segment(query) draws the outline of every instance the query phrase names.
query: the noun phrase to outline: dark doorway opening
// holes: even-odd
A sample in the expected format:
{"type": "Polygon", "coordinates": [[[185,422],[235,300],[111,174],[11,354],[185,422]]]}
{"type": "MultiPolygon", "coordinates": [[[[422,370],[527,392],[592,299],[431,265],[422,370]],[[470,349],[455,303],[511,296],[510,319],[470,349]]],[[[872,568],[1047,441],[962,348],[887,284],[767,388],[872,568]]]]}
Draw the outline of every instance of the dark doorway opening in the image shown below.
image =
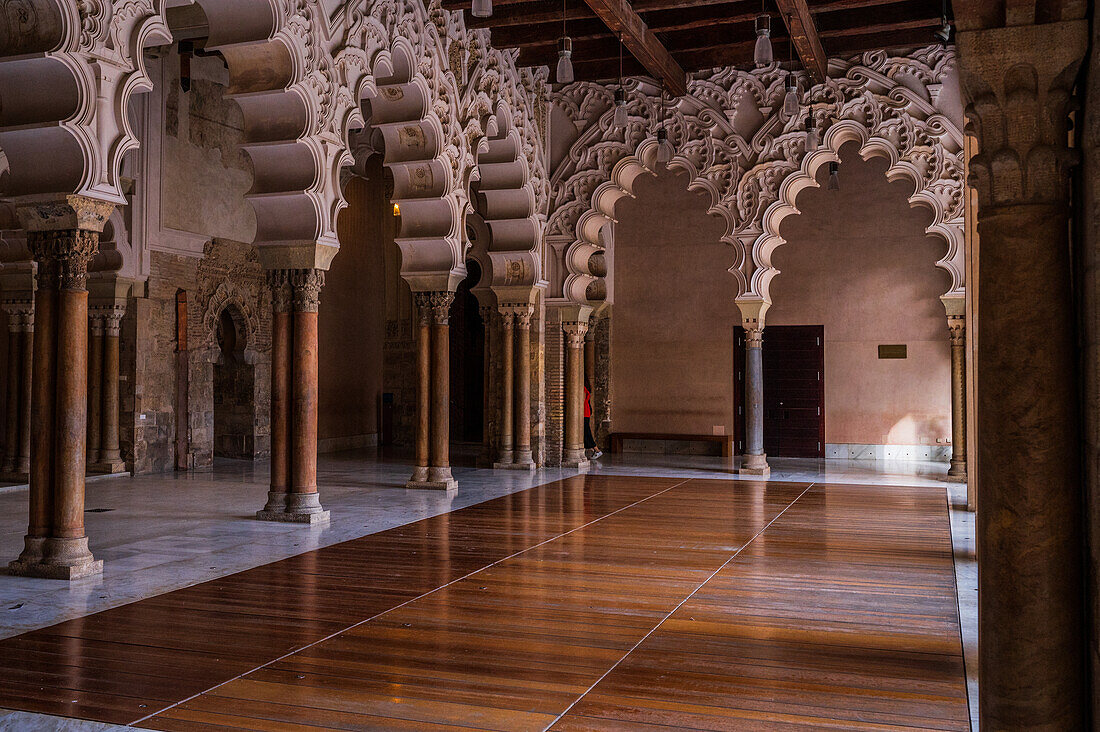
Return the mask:
{"type": "Polygon", "coordinates": [[[214,456],[252,460],[255,456],[254,421],[255,414],[254,399],[254,369],[245,356],[246,338],[243,317],[230,305],[224,309],[219,316],[217,326],[217,340],[220,351],[213,370],[214,432],[214,456]]]}
{"type": "Polygon", "coordinates": [[[475,260],[468,260],[467,265],[467,276],[457,287],[450,315],[450,438],[452,442],[465,443],[481,443],[483,436],[484,384],[484,350],[485,328],[479,310],[478,300],[471,292],[471,288],[477,285],[482,275],[480,267],[475,260]]]}
{"type": "Polygon", "coordinates": [[[763,349],[764,413],[764,450],[770,456],[823,458],[825,454],[824,354],[824,329],[822,325],[799,326],[769,326],[764,329],[763,349]]]}

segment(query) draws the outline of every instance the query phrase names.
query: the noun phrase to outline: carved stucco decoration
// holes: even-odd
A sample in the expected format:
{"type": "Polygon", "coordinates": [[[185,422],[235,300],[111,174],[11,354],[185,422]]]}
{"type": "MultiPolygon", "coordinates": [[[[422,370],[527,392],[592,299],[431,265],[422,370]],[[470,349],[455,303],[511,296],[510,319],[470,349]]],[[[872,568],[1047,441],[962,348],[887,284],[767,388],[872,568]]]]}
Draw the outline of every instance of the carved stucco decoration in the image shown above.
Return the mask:
{"type": "Polygon", "coordinates": [[[580,133],[551,179],[551,211],[547,233],[574,238],[565,250],[563,296],[575,302],[589,302],[604,289],[592,267],[593,256],[611,244],[607,234],[618,199],[633,195],[633,182],[641,174],[654,174],[656,146],[652,133],[663,119],[677,151],[668,168],[688,172],[690,189],[708,192],[711,212],[727,224],[722,238],[734,251],[733,273],[740,299],[770,301],[769,284],[777,273],[771,255],[783,241],[778,227],[785,216],[798,212],[795,202],[799,191],[815,185],[819,167],[837,159],[841,145],[855,141],[863,158],[880,155],[889,159],[888,179],[908,178],[915,187],[909,203],[928,207],[934,218],[927,230],[944,238],[949,248],[937,265],[949,273],[953,282],[945,297],[960,297],[965,288],[963,254],[963,134],[938,106],[943,83],[954,70],[954,50],[933,46],[899,57],[873,51],[849,60],[829,60],[830,79],[807,90],[808,77],[799,76],[802,113],[793,119],[781,114],[785,73],[775,65],[751,71],[728,68],[689,80],[689,95],[663,104],[655,82],[641,77],[627,82],[628,123],[625,129],[613,128],[611,91],[595,84],[574,84],[553,95],[552,102],[569,116],[580,133]],[[809,109],[826,132],[820,149],[806,153],[804,122],[809,109]]]}
{"type": "MultiPolygon", "coordinates": [[[[348,139],[356,132],[358,147],[369,147],[374,134],[385,139],[385,164],[395,176],[394,199],[405,213],[397,239],[403,253],[403,273],[415,289],[448,289],[465,274],[461,217],[469,205],[469,184],[489,132],[487,126],[501,104],[517,130],[535,196],[546,190],[541,127],[537,123],[537,73],[516,70],[515,56],[488,48],[486,31],[466,31],[461,12],[445,12],[437,0],[426,6],[419,0],[320,2],[316,0],[198,0],[209,20],[210,35],[206,47],[224,55],[230,72],[229,94],[242,106],[245,148],[254,163],[255,181],[248,196],[257,213],[257,244],[265,267],[326,269],[337,251],[336,218],[345,204],[341,186],[342,169],[354,163],[348,139]],[[485,83],[489,68],[497,81],[485,83]]],[[[0,111],[0,145],[8,154],[10,169],[0,194],[10,198],[78,193],[116,203],[125,202],[118,179],[122,155],[138,144],[125,115],[130,94],[151,88],[142,64],[143,48],[171,42],[163,0],[0,0],[11,12],[0,12],[0,83],[51,88],[51,104],[34,106],[7,99],[0,111]]]]}

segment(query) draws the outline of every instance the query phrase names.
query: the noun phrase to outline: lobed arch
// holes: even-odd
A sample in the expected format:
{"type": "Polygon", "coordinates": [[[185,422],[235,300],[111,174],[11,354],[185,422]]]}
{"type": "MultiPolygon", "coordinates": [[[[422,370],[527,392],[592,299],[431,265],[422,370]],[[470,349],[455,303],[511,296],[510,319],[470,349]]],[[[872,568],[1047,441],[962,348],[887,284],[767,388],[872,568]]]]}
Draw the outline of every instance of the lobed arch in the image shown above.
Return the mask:
{"type": "MultiPolygon", "coordinates": [[[[739,301],[766,301],[768,283],[774,274],[769,255],[778,243],[778,220],[797,209],[793,200],[821,165],[837,157],[827,146],[858,139],[863,155],[882,154],[890,160],[890,180],[905,176],[915,183],[910,203],[927,206],[934,216],[928,231],[946,239],[949,251],[937,265],[950,273],[953,282],[944,299],[961,298],[964,291],[962,204],[963,179],[962,135],[942,92],[954,66],[954,50],[932,45],[900,57],[873,51],[849,60],[830,59],[830,78],[812,87],[802,73],[800,114],[790,118],[781,113],[785,72],[775,65],[750,71],[729,68],[689,80],[690,94],[659,115],[678,151],[668,167],[687,171],[691,179],[690,190],[706,190],[712,200],[710,212],[726,221],[724,240],[733,246],[735,262],[728,270],[734,277],[739,301]],[[828,128],[826,148],[806,153],[803,117],[812,113],[821,128],[828,128]],[[750,123],[743,122],[742,111],[748,106],[750,123]]],[[[628,127],[619,131],[610,124],[612,110],[597,92],[581,84],[556,96],[555,101],[576,124],[586,109],[590,116],[579,120],[580,133],[554,177],[557,207],[550,219],[551,232],[574,240],[563,252],[564,298],[584,304],[599,293],[600,278],[592,269],[593,256],[611,244],[608,225],[614,222],[614,203],[624,195],[633,195],[633,182],[640,173],[654,171],[643,151],[656,145],[652,137],[653,93],[643,78],[628,84],[628,127]]]]}
{"type": "Polygon", "coordinates": [[[892,140],[869,133],[865,126],[853,120],[842,120],[832,125],[827,131],[820,147],[804,156],[800,167],[787,175],[778,186],[778,198],[763,212],[762,223],[763,232],[750,241],[749,249],[752,253],[752,272],[747,288],[739,293],[739,300],[771,302],[770,283],[781,272],[771,263],[775,250],[787,241],[779,234],[781,224],[788,216],[800,214],[796,200],[803,190],[818,187],[817,175],[821,168],[831,162],[840,162],[840,148],[849,143],[857,143],[860,156],[865,160],[880,156],[888,161],[886,176],[889,181],[909,180],[915,188],[908,198],[910,205],[925,207],[933,216],[925,233],[938,235],[947,245],[947,253],[935,264],[949,275],[952,284],[942,298],[960,298],[965,296],[964,225],[961,210],[952,205],[952,196],[946,196],[934,186],[921,162],[944,154],[933,148],[924,148],[906,158],[892,140]]]}
{"type": "MultiPolygon", "coordinates": [[[[382,0],[366,5],[354,0],[286,6],[278,0],[195,0],[209,21],[207,48],[225,57],[230,79],[228,94],[243,109],[244,147],[256,172],[247,198],[257,213],[256,246],[266,268],[328,268],[339,247],[335,220],[345,204],[341,184],[343,169],[353,163],[350,138],[363,127],[386,138],[386,163],[395,179],[395,200],[406,209],[398,239],[403,255],[403,274],[415,289],[451,289],[465,274],[461,219],[482,133],[463,128],[459,104],[467,80],[462,51],[508,80],[509,102],[524,120],[535,120],[534,106],[544,73],[516,69],[515,55],[488,48],[488,32],[466,30],[461,12],[445,11],[438,0],[382,0]],[[370,111],[370,124],[363,115],[363,100],[370,111]]],[[[0,185],[0,196],[26,205],[76,194],[119,205],[126,202],[120,186],[121,157],[139,144],[127,117],[129,96],[153,84],[144,69],[142,48],[173,42],[165,17],[165,0],[121,0],[75,4],[58,0],[25,0],[33,17],[16,42],[0,48],[0,148],[8,152],[0,185]],[[28,82],[51,92],[39,98],[12,92],[28,82]]],[[[533,123],[521,131],[527,161],[542,154],[541,133],[533,123]]]]}

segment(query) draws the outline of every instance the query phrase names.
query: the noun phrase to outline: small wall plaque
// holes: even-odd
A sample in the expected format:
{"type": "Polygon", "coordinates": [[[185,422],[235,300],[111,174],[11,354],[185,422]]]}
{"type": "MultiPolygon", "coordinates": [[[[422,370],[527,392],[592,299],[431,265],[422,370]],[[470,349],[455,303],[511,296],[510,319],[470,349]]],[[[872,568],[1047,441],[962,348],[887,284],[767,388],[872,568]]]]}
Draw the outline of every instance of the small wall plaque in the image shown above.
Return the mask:
{"type": "Polygon", "coordinates": [[[907,359],[907,346],[904,344],[893,344],[891,345],[878,345],[878,359],[907,359]]]}

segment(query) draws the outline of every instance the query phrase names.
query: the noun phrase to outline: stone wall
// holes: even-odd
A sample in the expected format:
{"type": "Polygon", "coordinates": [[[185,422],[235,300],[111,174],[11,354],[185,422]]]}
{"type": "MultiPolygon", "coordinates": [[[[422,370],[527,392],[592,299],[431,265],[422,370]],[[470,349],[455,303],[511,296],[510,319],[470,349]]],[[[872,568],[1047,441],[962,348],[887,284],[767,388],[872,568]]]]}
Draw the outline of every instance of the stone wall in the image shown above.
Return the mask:
{"type": "Polygon", "coordinates": [[[187,296],[187,355],[189,456],[185,464],[195,468],[212,464],[215,436],[214,405],[214,368],[221,354],[217,342],[217,323],[227,306],[236,310],[244,325],[242,355],[251,371],[251,399],[254,411],[251,453],[256,459],[270,453],[270,300],[253,246],[236,242],[212,240],[207,246],[202,259],[152,252],[145,292],[131,299],[122,327],[122,389],[121,436],[124,458],[135,473],[161,472],[174,469],[177,431],[176,410],[178,370],[176,300],[181,289],[187,296]]]}

